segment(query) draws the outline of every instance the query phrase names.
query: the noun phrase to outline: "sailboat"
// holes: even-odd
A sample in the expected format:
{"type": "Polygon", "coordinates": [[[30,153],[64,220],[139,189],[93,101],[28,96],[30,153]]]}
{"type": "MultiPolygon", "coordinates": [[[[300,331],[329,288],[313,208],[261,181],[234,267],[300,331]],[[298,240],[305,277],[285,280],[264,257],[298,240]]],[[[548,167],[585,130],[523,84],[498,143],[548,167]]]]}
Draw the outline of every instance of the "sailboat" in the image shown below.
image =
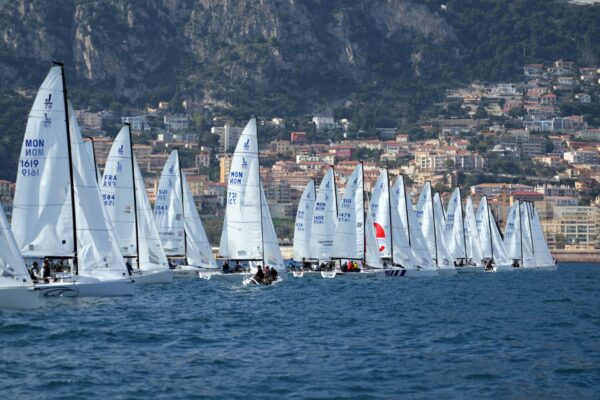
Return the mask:
{"type": "Polygon", "coordinates": [[[172,275],[159,236],[138,164],[133,151],[130,125],[126,124],[121,129],[114,142],[107,158],[101,185],[101,191],[104,203],[114,227],[122,254],[126,259],[135,260],[133,274],[135,282],[144,284],[155,283],[163,283],[172,281],[172,275]]]}
{"type": "Polygon", "coordinates": [[[525,203],[529,217],[530,225],[529,230],[531,233],[531,241],[536,268],[540,269],[555,270],[557,269],[556,263],[550,252],[544,236],[539,214],[531,202],[525,203]]]}
{"type": "Polygon", "coordinates": [[[392,187],[390,199],[391,203],[391,216],[393,236],[395,266],[390,270],[385,272],[385,276],[394,277],[404,276],[411,277],[430,277],[439,275],[437,270],[434,265],[425,239],[422,232],[409,194],[406,190],[404,176],[400,175],[392,187]]]}
{"type": "Polygon", "coordinates": [[[163,169],[159,182],[154,209],[154,216],[165,254],[170,258],[178,258],[183,260],[177,267],[172,272],[177,275],[195,275],[207,270],[213,272],[217,270],[217,265],[212,254],[212,250],[196,208],[186,177],[182,172],[178,149],[174,149],[170,154],[163,169]]]}
{"type": "Polygon", "coordinates": [[[110,220],[104,209],[92,163],[85,148],[79,129],[68,100],[63,64],[55,63],[40,88],[30,112],[20,157],[13,212],[12,227],[18,247],[23,255],[30,258],[53,258],[70,260],[71,273],[60,274],[54,282],[34,285],[45,296],[59,295],[68,296],[108,296],[133,294],[133,285],[128,276],[110,220]]]}
{"type": "Polygon", "coordinates": [[[486,196],[482,196],[476,215],[476,223],[481,241],[483,259],[486,271],[502,272],[511,271],[513,269],[505,249],[503,241],[497,225],[495,217],[491,211],[486,196]]]}
{"type": "Polygon", "coordinates": [[[314,179],[310,179],[303,192],[299,202],[295,220],[293,244],[293,261],[302,262],[302,267],[298,270],[294,268],[293,273],[293,277],[302,277],[304,274],[304,264],[310,257],[310,242],[315,200],[316,197],[314,179]]]}
{"type": "Polygon", "coordinates": [[[467,250],[467,254],[470,258],[471,263],[473,264],[475,268],[479,267],[483,268],[483,252],[481,244],[480,237],[477,227],[477,222],[471,196],[468,196],[467,199],[464,212],[464,225],[465,239],[467,250]]]}
{"type": "Polygon", "coordinates": [[[444,242],[443,235],[444,237],[443,211],[439,195],[433,196],[430,182],[427,182],[423,187],[417,203],[417,217],[434,263],[440,274],[456,274],[456,269],[451,256],[444,242]]]}
{"type": "Polygon", "coordinates": [[[40,292],[35,289],[28,270],[16,244],[13,234],[7,221],[2,207],[0,203],[0,309],[28,309],[40,307],[40,292]]]}
{"type": "Polygon", "coordinates": [[[455,188],[450,199],[446,213],[445,234],[445,242],[459,272],[483,272],[483,266],[480,259],[474,257],[472,247],[470,244],[468,231],[463,213],[460,188],[455,188]]]}
{"type": "Polygon", "coordinates": [[[538,213],[529,202],[522,202],[516,199],[509,211],[505,229],[504,243],[509,256],[513,261],[514,268],[535,268],[556,269],[556,266],[545,241],[538,213]]]}
{"type": "MultiPolygon", "coordinates": [[[[309,259],[316,260],[319,265],[326,264],[332,264],[332,253],[338,213],[338,201],[334,169],[332,166],[326,173],[321,182],[318,189],[314,206],[309,247],[309,259]]],[[[330,269],[321,271],[321,275],[325,278],[335,278],[336,272],[332,266],[330,269]]]]}
{"type": "MultiPolygon", "coordinates": [[[[245,127],[238,142],[232,158],[227,190],[226,211],[226,220],[223,227],[224,232],[222,238],[226,243],[220,248],[220,255],[234,261],[246,261],[250,263],[251,269],[255,270],[258,266],[267,266],[278,269],[281,275],[284,271],[283,261],[263,188],[260,180],[260,176],[256,120],[252,118],[245,127]]],[[[250,277],[244,280],[244,285],[257,283],[250,277]]]]}
{"type": "Polygon", "coordinates": [[[376,241],[372,219],[365,209],[364,186],[363,166],[362,162],[356,166],[348,180],[338,213],[338,220],[335,231],[332,253],[332,259],[337,259],[341,262],[348,261],[360,261],[362,265],[362,270],[373,269],[383,269],[376,241]]]}

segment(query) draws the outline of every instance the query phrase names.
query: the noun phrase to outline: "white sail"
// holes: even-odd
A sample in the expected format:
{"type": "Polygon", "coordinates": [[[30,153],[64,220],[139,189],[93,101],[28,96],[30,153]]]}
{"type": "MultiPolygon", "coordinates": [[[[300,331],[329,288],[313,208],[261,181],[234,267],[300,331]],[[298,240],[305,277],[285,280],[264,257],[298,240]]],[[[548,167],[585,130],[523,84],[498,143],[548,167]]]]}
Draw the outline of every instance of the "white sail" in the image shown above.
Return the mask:
{"type": "Polygon", "coordinates": [[[168,270],[169,267],[166,255],[163,249],[162,244],[151,206],[148,198],[143,178],[136,158],[134,153],[135,196],[136,196],[138,223],[139,249],[139,268],[142,270],[152,271],[157,270],[168,270]]]}
{"type": "Polygon", "coordinates": [[[127,271],[111,221],[107,211],[103,204],[103,200],[98,185],[95,164],[89,156],[84,144],[73,109],[69,105],[71,142],[73,161],[75,200],[78,274],[84,276],[88,276],[103,280],[109,280],[128,277],[127,271]]]}
{"type": "Polygon", "coordinates": [[[183,185],[184,222],[185,235],[186,241],[186,258],[188,264],[208,268],[218,268],[213,255],[212,250],[199,215],[190,189],[185,175],[182,175],[183,185]]]}
{"type": "Polygon", "coordinates": [[[436,235],[435,235],[437,250],[437,258],[438,256],[437,264],[439,268],[443,268],[454,269],[455,267],[452,255],[450,253],[445,243],[444,235],[445,237],[445,220],[443,208],[439,193],[434,194],[433,202],[435,223],[436,235]]]}
{"type": "Polygon", "coordinates": [[[391,219],[392,229],[390,230],[393,241],[393,263],[409,269],[415,269],[417,264],[417,258],[413,253],[408,235],[410,234],[406,226],[407,221],[406,212],[406,208],[404,202],[404,190],[402,177],[399,177],[396,181],[391,189],[390,197],[391,219]]]}
{"type": "Polygon", "coordinates": [[[3,208],[0,203],[0,287],[21,286],[30,286],[33,284],[14,237],[6,218],[3,208]]]}
{"type": "Polygon", "coordinates": [[[93,162],[89,157],[81,136],[74,114],[71,109],[69,123],[71,138],[70,144],[75,204],[71,206],[71,184],[61,68],[52,67],[36,97],[29,118],[20,157],[13,216],[13,225],[17,242],[23,254],[33,257],[77,257],[77,268],[79,275],[88,276],[102,280],[123,278],[126,274],[126,269],[110,221],[102,203],[93,162]],[[77,232],[73,232],[73,213],[76,219],[77,232]]]}
{"type": "Polygon", "coordinates": [[[310,242],[310,258],[318,260],[328,260],[331,258],[337,218],[337,194],[335,188],[335,179],[333,169],[329,169],[322,180],[318,190],[314,208],[310,242]]]}
{"type": "Polygon", "coordinates": [[[421,229],[419,220],[412,204],[409,193],[405,189],[403,176],[400,176],[397,183],[399,192],[398,197],[399,202],[398,209],[402,222],[408,233],[408,238],[410,246],[415,258],[415,267],[423,269],[435,269],[431,254],[426,240],[421,229]]]}
{"type": "Polygon", "coordinates": [[[61,68],[57,66],[51,68],[38,92],[29,115],[19,160],[16,186],[13,206],[12,223],[15,239],[23,256],[38,257],[50,256],[67,257],[73,256],[74,246],[68,151],[67,147],[66,124],[62,84],[61,68]]]}
{"type": "Polygon", "coordinates": [[[97,165],[93,142],[92,140],[84,140],[84,144],[89,157],[93,162],[98,183],[99,181],[100,183],[102,179],[102,175],[97,165]]]}
{"type": "Polygon", "coordinates": [[[228,185],[226,205],[227,225],[222,229],[227,229],[227,247],[230,258],[234,260],[263,260],[262,226],[261,215],[261,198],[256,121],[252,118],[243,130],[232,158],[230,171],[228,179],[228,185]]]}
{"type": "Polygon", "coordinates": [[[122,254],[126,257],[133,257],[137,255],[136,242],[136,235],[133,181],[133,172],[132,168],[130,135],[128,126],[123,126],[114,141],[106,161],[103,177],[100,182],[100,188],[104,204],[114,227],[122,254]]]}
{"type": "Polygon", "coordinates": [[[296,215],[293,242],[293,260],[300,261],[305,258],[310,258],[310,244],[311,232],[315,199],[315,188],[314,181],[311,179],[306,186],[300,199],[296,215]]]}
{"type": "Polygon", "coordinates": [[[223,258],[229,258],[228,242],[227,231],[226,226],[227,228],[227,213],[225,212],[219,246],[219,256],[223,258]]]}
{"type": "Polygon", "coordinates": [[[390,225],[391,220],[390,209],[390,197],[388,187],[388,175],[387,170],[382,170],[372,191],[370,206],[371,212],[371,217],[373,221],[375,230],[377,243],[381,258],[391,258],[392,254],[392,244],[391,240],[393,235],[390,225]]]}
{"type": "Polygon", "coordinates": [[[531,218],[531,228],[533,237],[533,249],[536,265],[539,267],[549,267],[555,264],[545,239],[538,211],[533,206],[531,203],[527,203],[527,204],[531,218]]]}
{"type": "Polygon", "coordinates": [[[505,226],[503,241],[509,257],[514,260],[522,260],[522,253],[521,240],[522,236],[520,214],[520,203],[517,199],[510,208],[507,214],[507,218],[505,226]]]}
{"type": "Polygon", "coordinates": [[[179,159],[177,150],[173,150],[169,156],[163,169],[160,179],[154,207],[154,215],[166,256],[185,257],[185,244],[184,239],[185,235],[183,214],[179,159]]]}
{"type": "Polygon", "coordinates": [[[465,239],[467,246],[467,258],[473,263],[478,266],[483,266],[483,253],[479,233],[477,229],[477,224],[473,205],[471,196],[468,196],[465,208],[465,239]]]}
{"type": "Polygon", "coordinates": [[[449,251],[453,259],[467,259],[468,257],[467,252],[466,237],[460,192],[460,188],[455,188],[449,202],[446,215],[445,232],[445,241],[449,251]]]}
{"type": "Polygon", "coordinates": [[[481,199],[476,216],[476,222],[481,241],[482,249],[482,254],[484,259],[493,259],[496,265],[510,265],[511,263],[507,256],[501,236],[496,224],[496,221],[488,205],[486,196],[481,199]]]}
{"type": "Polygon", "coordinates": [[[343,198],[339,205],[338,220],[335,231],[333,248],[332,253],[332,258],[361,260],[365,258],[364,213],[363,182],[362,173],[362,164],[358,164],[349,178],[346,185],[343,198]]]}
{"type": "Polygon", "coordinates": [[[533,245],[533,235],[530,215],[527,203],[519,202],[519,208],[518,221],[521,234],[519,239],[522,251],[521,266],[527,268],[532,268],[537,267],[533,245]]]}
{"type": "Polygon", "coordinates": [[[284,263],[281,252],[278,239],[273,224],[265,194],[261,184],[260,188],[261,192],[262,206],[262,235],[264,250],[264,264],[268,266],[273,267],[281,271],[285,269],[284,263]]]}
{"type": "Polygon", "coordinates": [[[431,192],[431,186],[428,181],[423,187],[417,205],[417,217],[420,223],[422,233],[425,238],[430,253],[435,265],[439,268],[449,268],[454,267],[451,261],[451,257],[443,243],[443,227],[442,222],[443,218],[441,208],[441,204],[439,200],[436,202],[431,192]]]}
{"type": "Polygon", "coordinates": [[[376,236],[375,227],[372,216],[372,211],[368,210],[366,214],[365,237],[365,245],[366,249],[365,260],[366,265],[370,268],[380,269],[384,268],[381,258],[378,244],[376,236]]]}

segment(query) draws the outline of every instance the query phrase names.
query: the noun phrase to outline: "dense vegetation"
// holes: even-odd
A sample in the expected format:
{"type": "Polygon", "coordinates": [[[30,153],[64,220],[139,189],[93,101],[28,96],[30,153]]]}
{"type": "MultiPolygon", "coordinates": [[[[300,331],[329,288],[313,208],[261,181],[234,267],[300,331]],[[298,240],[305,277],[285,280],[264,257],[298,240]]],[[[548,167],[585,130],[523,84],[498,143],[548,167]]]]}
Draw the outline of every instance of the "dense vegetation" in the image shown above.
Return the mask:
{"type": "MultiPolygon", "coordinates": [[[[13,179],[15,162],[14,143],[20,143],[29,102],[10,92],[16,88],[37,89],[52,58],[65,60],[75,107],[110,108],[119,113],[168,99],[174,111],[181,111],[181,100],[191,99],[210,103],[214,113],[244,120],[251,114],[268,117],[275,115],[290,119],[321,113],[332,113],[338,118],[352,119],[354,133],[372,132],[375,127],[411,128],[411,138],[427,137],[426,133],[415,128],[420,116],[436,116],[435,104],[442,98],[444,89],[472,81],[521,81],[524,63],[549,63],[561,57],[585,65],[600,65],[600,6],[573,6],[562,0],[392,0],[388,2],[329,0],[300,0],[296,2],[229,0],[227,12],[222,9],[224,3],[175,0],[81,2],[77,0],[62,0],[52,3],[37,0],[26,2],[1,2],[0,74],[2,78],[1,142],[9,156],[0,159],[0,177],[13,179]]],[[[597,104],[571,110],[588,114],[590,119],[597,115],[597,104]]],[[[270,129],[264,140],[283,136],[283,130],[270,129]]],[[[300,128],[307,131],[307,126],[289,125],[286,130],[300,128]]],[[[203,139],[214,142],[215,138],[204,132],[203,139]]]]}

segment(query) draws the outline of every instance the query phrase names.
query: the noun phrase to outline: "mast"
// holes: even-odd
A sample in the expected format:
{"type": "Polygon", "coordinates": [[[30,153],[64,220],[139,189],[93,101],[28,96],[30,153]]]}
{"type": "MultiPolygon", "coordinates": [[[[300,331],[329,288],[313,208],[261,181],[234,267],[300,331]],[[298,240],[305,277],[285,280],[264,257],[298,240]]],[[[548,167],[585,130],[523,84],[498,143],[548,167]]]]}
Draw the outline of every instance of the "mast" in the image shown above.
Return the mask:
{"type": "Polygon", "coordinates": [[[462,224],[463,242],[464,247],[465,263],[466,263],[468,257],[467,252],[466,233],[465,226],[464,213],[461,195],[460,190],[460,188],[458,188],[459,198],[459,209],[461,213],[461,219],[460,219],[462,224]]]}
{"type": "Polygon", "coordinates": [[[404,200],[405,206],[405,211],[407,226],[408,237],[408,241],[409,247],[413,247],[411,245],[411,241],[410,224],[408,210],[408,201],[407,197],[405,181],[404,176],[405,175],[401,174],[402,179],[403,191],[404,200]]]}
{"type": "Polygon", "coordinates": [[[185,203],[184,198],[183,181],[183,177],[180,159],[179,154],[179,150],[177,147],[176,150],[178,165],[178,170],[180,182],[181,199],[182,209],[183,232],[184,248],[184,260],[187,265],[187,237],[185,227],[185,203]]]}
{"type": "Polygon", "coordinates": [[[97,183],[99,183],[98,180],[98,173],[96,159],[95,149],[94,140],[92,136],[86,136],[87,139],[89,139],[92,145],[92,152],[94,167],[95,175],[97,183]]]}
{"type": "Polygon", "coordinates": [[[136,249],[136,254],[137,268],[140,269],[139,231],[138,212],[136,190],[134,158],[133,148],[130,123],[124,123],[128,127],[130,154],[131,163],[132,179],[133,196],[134,214],[135,233],[136,249]]]}
{"type": "Polygon", "coordinates": [[[488,200],[486,195],[485,199],[486,203],[487,218],[488,220],[488,226],[490,238],[491,259],[493,262],[494,257],[493,246],[493,238],[491,230],[490,212],[491,213],[488,200]]]}
{"type": "Polygon", "coordinates": [[[64,70],[64,63],[55,61],[53,63],[61,68],[61,73],[63,93],[63,98],[65,113],[66,129],[68,156],[70,184],[71,212],[72,217],[73,227],[72,231],[73,237],[73,271],[74,275],[78,275],[78,271],[77,254],[78,250],[77,245],[77,229],[76,218],[75,201],[74,178],[73,160],[71,140],[70,123],[68,105],[68,96],[65,73],[64,70]]]}
{"type": "Polygon", "coordinates": [[[522,264],[523,262],[523,243],[522,228],[521,209],[521,203],[518,199],[517,201],[518,209],[519,221],[520,241],[519,240],[520,245],[521,261],[522,264]]]}
{"type": "Polygon", "coordinates": [[[334,198],[336,213],[336,219],[337,221],[338,211],[337,191],[336,184],[335,173],[335,169],[334,165],[331,165],[331,167],[333,175],[333,184],[334,194],[334,198]]]}
{"type": "Polygon", "coordinates": [[[258,172],[258,177],[257,181],[259,186],[259,203],[260,217],[261,237],[261,241],[262,261],[263,267],[266,267],[265,258],[265,254],[264,231],[263,221],[262,198],[262,186],[260,178],[260,157],[258,135],[257,131],[257,152],[258,172]]]}
{"type": "Polygon", "coordinates": [[[388,218],[390,230],[390,242],[391,246],[390,250],[391,254],[391,260],[392,268],[394,265],[394,259],[393,230],[392,222],[391,205],[391,196],[389,178],[389,167],[387,161],[386,163],[386,179],[388,199],[388,218]]]}
{"type": "Polygon", "coordinates": [[[366,268],[366,228],[367,218],[365,204],[365,199],[364,176],[364,164],[362,160],[360,161],[361,167],[362,181],[361,196],[362,200],[363,216],[363,258],[363,268],[366,268]]]}
{"type": "Polygon", "coordinates": [[[434,234],[434,244],[435,250],[436,266],[440,267],[439,266],[438,254],[437,239],[436,225],[435,216],[435,208],[434,204],[433,193],[431,189],[431,183],[432,182],[428,181],[429,185],[430,196],[431,200],[432,212],[433,230],[434,234]]]}

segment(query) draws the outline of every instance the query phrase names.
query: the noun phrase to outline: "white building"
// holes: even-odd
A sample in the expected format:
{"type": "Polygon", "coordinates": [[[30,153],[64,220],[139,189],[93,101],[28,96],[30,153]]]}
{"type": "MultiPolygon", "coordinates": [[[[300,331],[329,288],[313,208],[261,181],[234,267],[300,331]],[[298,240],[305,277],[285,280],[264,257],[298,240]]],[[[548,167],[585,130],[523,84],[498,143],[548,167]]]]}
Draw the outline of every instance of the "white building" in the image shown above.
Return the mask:
{"type": "Polygon", "coordinates": [[[332,117],[313,117],[312,121],[318,131],[329,129],[334,129],[338,128],[338,124],[336,123],[332,117]]]}
{"type": "Polygon", "coordinates": [[[140,133],[147,129],[146,122],[146,117],[145,115],[141,115],[139,116],[135,116],[121,117],[121,120],[122,124],[129,123],[131,127],[132,132],[136,132],[140,133]]]}
{"type": "Polygon", "coordinates": [[[189,121],[187,115],[173,115],[169,116],[164,116],[164,122],[165,126],[168,131],[175,130],[187,130],[189,125],[189,121]]]}
{"type": "Polygon", "coordinates": [[[211,133],[219,136],[219,149],[220,153],[233,151],[242,133],[243,129],[242,127],[233,127],[226,123],[224,127],[211,127],[211,133]]]}

